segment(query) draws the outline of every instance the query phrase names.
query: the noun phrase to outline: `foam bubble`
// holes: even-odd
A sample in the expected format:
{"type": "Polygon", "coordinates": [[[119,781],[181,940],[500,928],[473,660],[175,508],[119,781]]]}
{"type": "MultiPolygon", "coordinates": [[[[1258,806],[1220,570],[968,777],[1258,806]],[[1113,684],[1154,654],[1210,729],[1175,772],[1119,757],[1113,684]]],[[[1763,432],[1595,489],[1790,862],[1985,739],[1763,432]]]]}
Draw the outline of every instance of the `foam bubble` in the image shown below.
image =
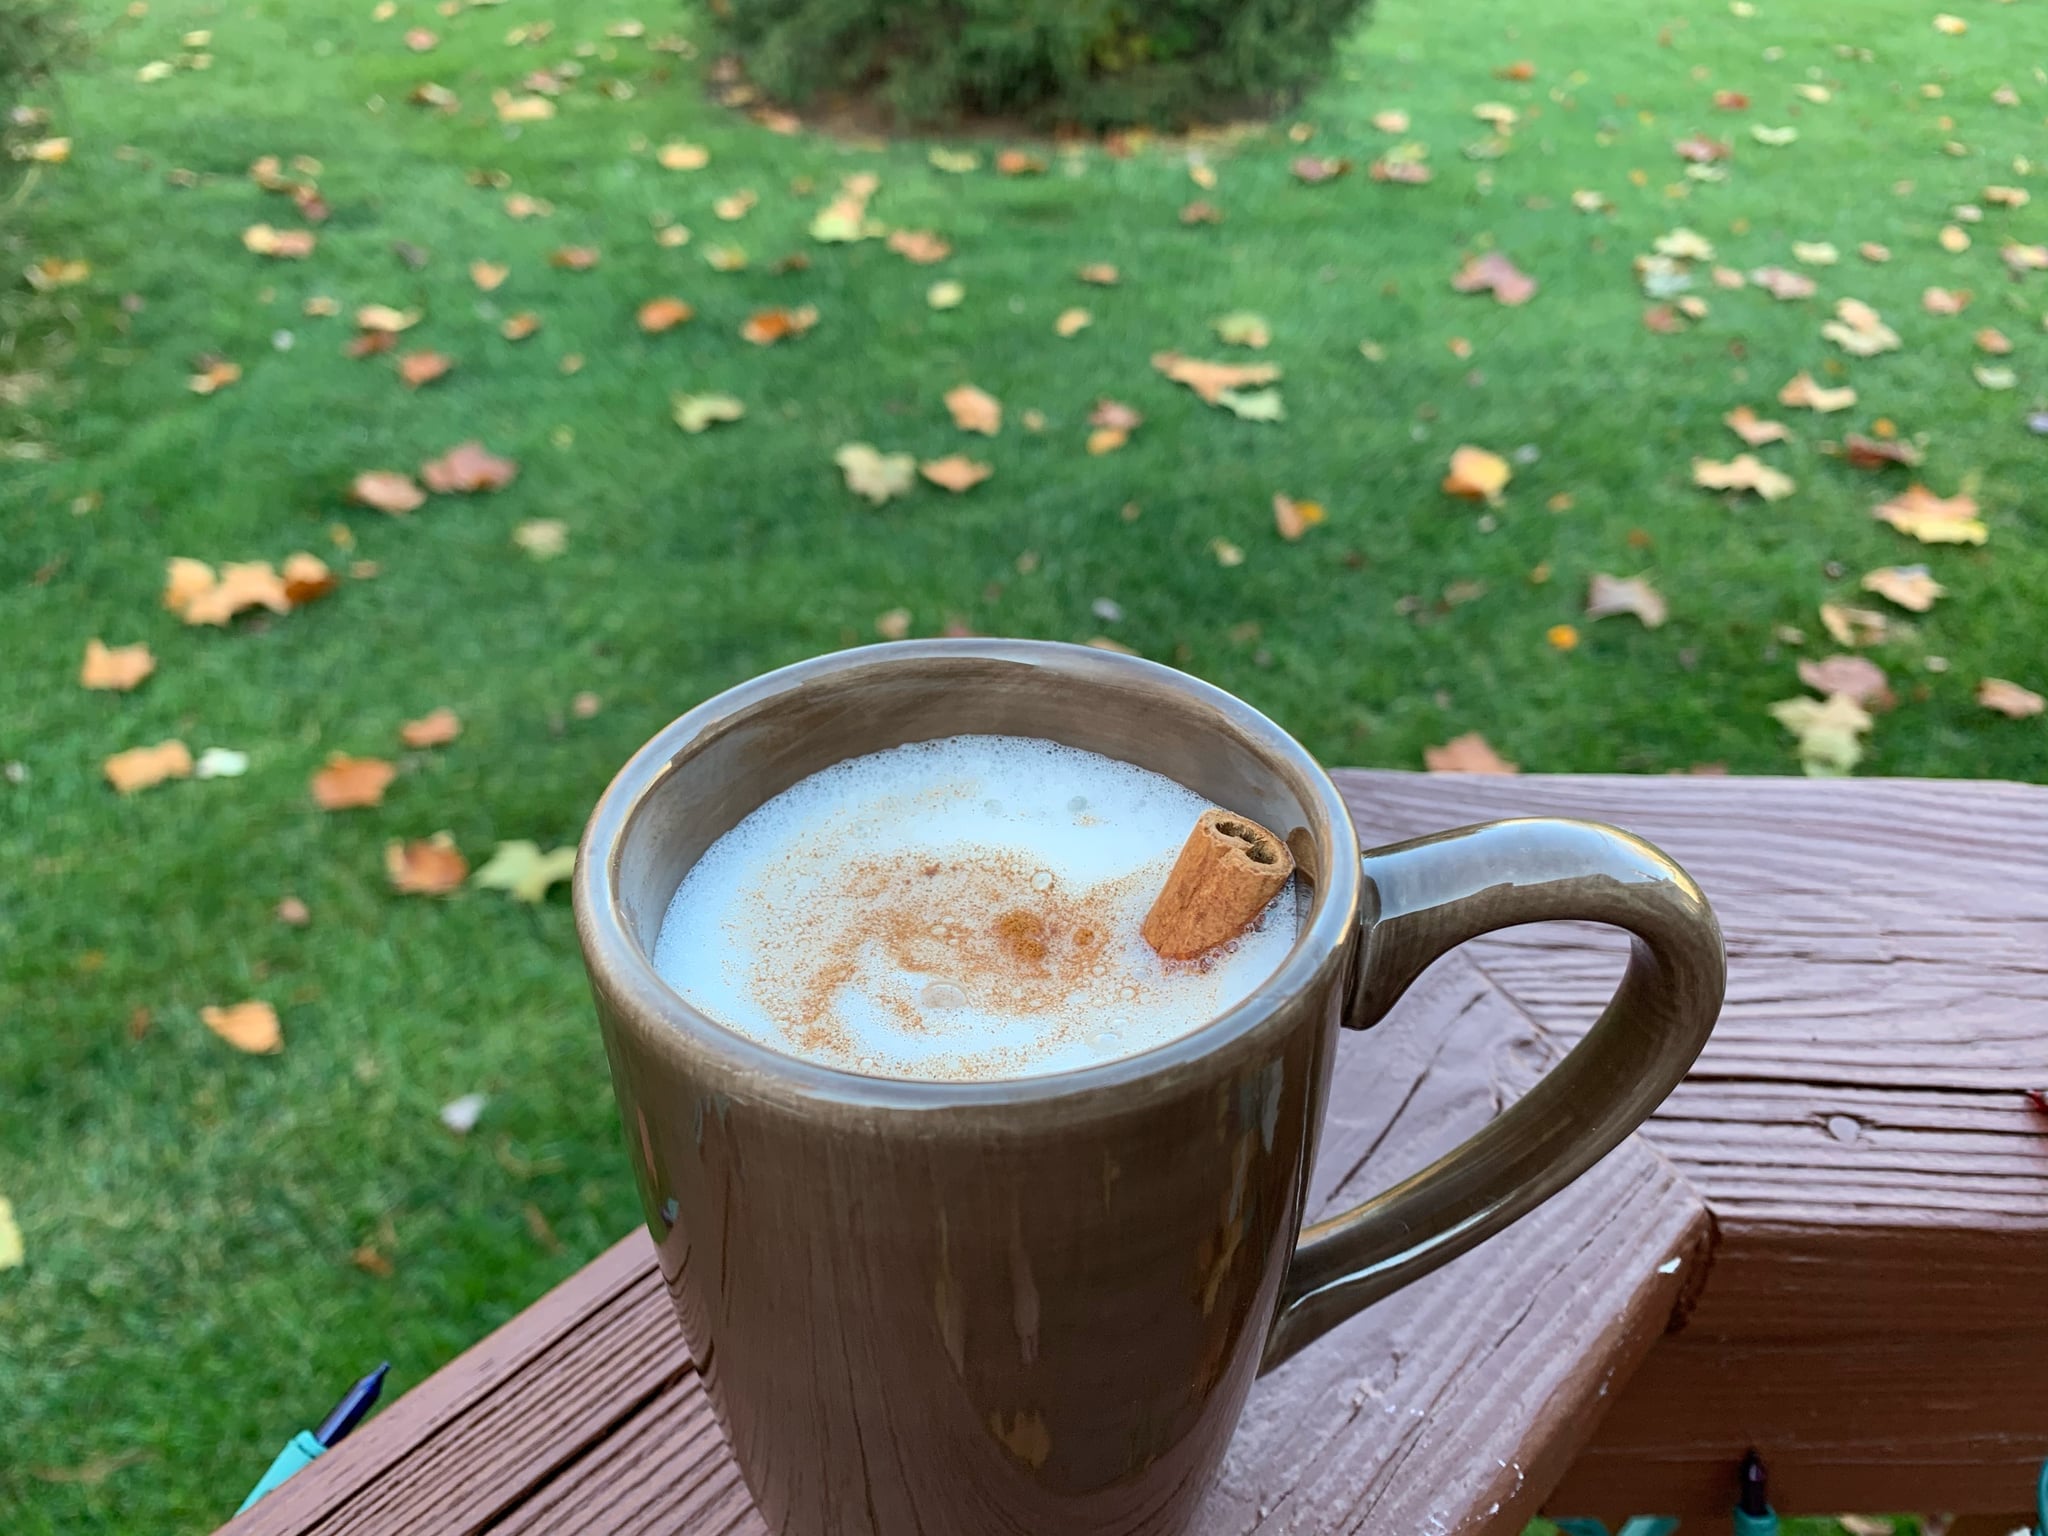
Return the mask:
{"type": "Polygon", "coordinates": [[[808,777],[765,804],[719,839],[687,874],[665,917],[653,958],[662,978],[707,1015],[775,1050],[868,1075],[931,1079],[1012,1078],[1060,1072],[1140,1053],[1186,1034],[1245,998],[1276,969],[1298,932],[1293,884],[1246,935],[1199,963],[1167,964],[1142,941],[1138,928],[1205,801],[1172,779],[1126,763],[1032,737],[960,736],[854,758],[808,777]]]}

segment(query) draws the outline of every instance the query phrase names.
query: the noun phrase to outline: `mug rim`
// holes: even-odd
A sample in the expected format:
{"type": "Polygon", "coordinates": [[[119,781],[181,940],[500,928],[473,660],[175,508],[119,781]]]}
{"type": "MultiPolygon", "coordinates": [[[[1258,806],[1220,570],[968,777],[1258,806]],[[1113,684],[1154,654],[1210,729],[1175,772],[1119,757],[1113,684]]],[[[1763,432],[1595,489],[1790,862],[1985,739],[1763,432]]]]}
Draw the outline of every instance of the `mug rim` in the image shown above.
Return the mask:
{"type": "Polygon", "coordinates": [[[599,798],[581,838],[571,887],[579,942],[594,987],[621,1023],[658,1049],[711,1059],[760,1090],[869,1109],[983,1108],[1080,1097],[1155,1080],[1165,1087],[1250,1035],[1344,960],[1358,927],[1363,880],[1356,832],[1343,798],[1323,768],[1293,736],[1247,702],[1199,678],[1142,657],[1062,641],[971,637],[887,642],[830,652],[771,670],[713,695],[657,731],[622,766],[599,798]],[[1218,713],[1254,750],[1291,766],[1320,805],[1330,836],[1317,839],[1321,869],[1312,917],[1276,969],[1238,1003],[1184,1035],[1128,1056],[1059,1072],[1005,1078],[919,1079],[875,1076],[813,1061],[767,1046],[699,1009],[664,980],[625,922],[618,884],[620,858],[640,807],[728,724],[796,691],[871,670],[953,659],[1009,662],[1091,680],[1132,680],[1177,693],[1218,713]]]}

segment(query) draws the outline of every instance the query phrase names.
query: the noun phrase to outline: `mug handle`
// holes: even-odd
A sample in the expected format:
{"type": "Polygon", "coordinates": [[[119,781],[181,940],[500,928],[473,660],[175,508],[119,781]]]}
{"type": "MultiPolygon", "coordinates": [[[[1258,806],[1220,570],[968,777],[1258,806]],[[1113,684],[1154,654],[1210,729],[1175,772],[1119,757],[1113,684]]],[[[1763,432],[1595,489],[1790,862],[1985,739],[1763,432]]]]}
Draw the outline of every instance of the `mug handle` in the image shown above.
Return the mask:
{"type": "Polygon", "coordinates": [[[1607,825],[1531,817],[1473,826],[1366,852],[1361,942],[1345,1023],[1360,1029],[1378,1022],[1430,964],[1471,938],[1506,927],[1553,920],[1596,920],[1632,934],[1631,954],[1617,992],[1588,1034],[1526,1094],[1475,1135],[1425,1169],[1346,1213],[1304,1228],[1284,1278],[1260,1369],[1269,1370],[1331,1327],[1477,1245],[1571,1183],[1629,1135],[1685,1075],[1712,1031],[1725,991],[1725,958],[1718,923],[1702,892],[1678,865],[1645,841],[1607,825]]]}

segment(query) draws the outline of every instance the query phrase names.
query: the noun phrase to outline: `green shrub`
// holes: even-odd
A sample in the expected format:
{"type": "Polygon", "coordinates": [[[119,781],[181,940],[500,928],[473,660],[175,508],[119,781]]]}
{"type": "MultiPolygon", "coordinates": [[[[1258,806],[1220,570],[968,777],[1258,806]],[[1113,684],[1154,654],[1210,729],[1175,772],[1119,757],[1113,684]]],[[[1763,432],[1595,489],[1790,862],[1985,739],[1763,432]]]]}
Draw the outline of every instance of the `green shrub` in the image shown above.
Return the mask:
{"type": "Polygon", "coordinates": [[[1329,65],[1336,44],[1362,14],[1370,0],[712,0],[712,12],[756,85],[798,106],[852,100],[875,103],[903,122],[928,125],[971,115],[1093,127],[1140,123],[1168,126],[1221,119],[1292,96],[1329,65]]]}

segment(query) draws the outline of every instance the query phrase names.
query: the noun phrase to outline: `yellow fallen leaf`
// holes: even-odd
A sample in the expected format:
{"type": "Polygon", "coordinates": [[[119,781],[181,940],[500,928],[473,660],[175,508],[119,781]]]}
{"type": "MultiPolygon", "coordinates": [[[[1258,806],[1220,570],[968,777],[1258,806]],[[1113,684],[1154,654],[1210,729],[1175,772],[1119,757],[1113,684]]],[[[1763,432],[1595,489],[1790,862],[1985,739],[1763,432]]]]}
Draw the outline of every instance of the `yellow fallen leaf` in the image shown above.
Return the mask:
{"type": "Polygon", "coordinates": [[[7,1197],[0,1197],[0,1272],[21,1267],[25,1261],[25,1246],[22,1234],[16,1219],[12,1203],[7,1197]]]}
{"type": "Polygon", "coordinates": [[[917,466],[915,458],[909,453],[882,453],[869,444],[856,442],[844,445],[834,452],[834,461],[842,470],[847,488],[878,505],[908,492],[913,486],[917,466]]]}
{"type": "Polygon", "coordinates": [[[692,171],[701,169],[709,163],[710,155],[707,149],[699,145],[681,141],[672,141],[662,145],[657,152],[657,161],[663,168],[674,171],[692,171]]]}
{"type": "Polygon", "coordinates": [[[188,389],[198,395],[209,396],[242,379],[242,370],[239,365],[225,359],[213,358],[204,362],[188,379],[188,389]]]}
{"type": "Polygon", "coordinates": [[[1092,324],[1093,317],[1086,308],[1073,307],[1062,311],[1054,322],[1055,333],[1062,338],[1070,338],[1092,324]]]}
{"type": "Polygon", "coordinates": [[[79,680],[82,687],[93,690],[131,691],[152,674],[157,662],[145,642],[110,648],[97,638],[88,639],[79,680]]]}
{"type": "Polygon", "coordinates": [[[261,1000],[250,1000],[224,1007],[209,1005],[200,1008],[201,1018],[207,1028],[235,1049],[248,1054],[278,1054],[283,1048],[280,1022],[273,1006],[261,1000]]]}
{"type": "Polygon", "coordinates": [[[183,742],[173,739],[148,747],[141,747],[114,754],[103,761],[103,773],[117,793],[128,795],[172,779],[190,778],[195,764],[190,752],[183,742]]]}
{"type": "Polygon", "coordinates": [[[31,161],[48,164],[60,164],[69,161],[73,142],[70,137],[58,136],[35,141],[28,146],[27,157],[31,161]]]}
{"type": "Polygon", "coordinates": [[[1776,501],[1791,495],[1797,486],[1790,476],[1767,465],[1752,454],[1742,454],[1729,461],[1719,462],[1701,457],[1693,458],[1693,483],[1705,488],[1719,490],[1752,491],[1766,501],[1776,501]]]}
{"type": "Polygon", "coordinates": [[[1824,629],[1840,645],[1861,648],[1883,643],[1890,638],[1890,620],[1882,611],[1823,601],[1818,611],[1824,629]]]}
{"type": "Polygon", "coordinates": [[[566,522],[559,518],[526,519],[516,526],[512,535],[512,542],[538,560],[549,560],[565,551],[568,529],[566,522]]]}
{"type": "Polygon", "coordinates": [[[1932,577],[1925,565],[1878,568],[1864,575],[1861,581],[1862,588],[1885,598],[1913,612],[1927,612],[1947,590],[1932,577]]]}
{"type": "Polygon", "coordinates": [[[1442,487],[1446,493],[1463,498],[1483,500],[1497,505],[1512,475],[1508,460],[1490,451],[1469,445],[1463,445],[1454,450],[1442,487]]]}
{"type": "Polygon", "coordinates": [[[1281,377],[1279,366],[1269,363],[1237,364],[1210,362],[1186,357],[1170,351],[1154,354],[1151,361],[1153,367],[1168,378],[1189,387],[1204,401],[1212,405],[1219,404],[1224,392],[1269,384],[1281,377]]]}
{"type": "Polygon", "coordinates": [[[1974,498],[1963,494],[1944,499],[1917,482],[1899,495],[1873,509],[1874,517],[1925,543],[1983,545],[1988,538],[1988,528],[1978,517],[1978,508],[1974,498]]]}
{"type": "Polygon", "coordinates": [[[387,305],[373,303],[359,306],[354,315],[355,325],[362,331],[395,334],[411,328],[423,317],[420,310],[402,311],[387,305]]]}
{"type": "Polygon", "coordinates": [[[280,260],[302,260],[311,256],[317,244],[317,236],[310,230],[280,230],[260,222],[245,229],[242,238],[245,248],[254,254],[280,260]]]}
{"type": "Polygon", "coordinates": [[[1807,371],[1801,371],[1783,386],[1776,397],[1786,407],[1811,409],[1818,413],[1830,413],[1844,410],[1856,403],[1856,391],[1850,386],[1831,388],[1819,385],[1807,371]]]}
{"type": "Polygon", "coordinates": [[[1802,769],[1810,776],[1840,776],[1848,774],[1863,757],[1862,735],[1870,730],[1874,722],[1870,714],[1850,696],[1837,693],[1822,701],[1804,696],[1771,704],[1770,712],[1797,740],[1802,769]]]}
{"type": "Polygon", "coordinates": [[[570,878],[575,868],[576,849],[572,844],[543,853],[535,843],[527,840],[499,842],[492,858],[470,877],[471,883],[484,888],[505,891],[518,901],[534,904],[541,902],[550,886],[570,878]]]}
{"type": "Polygon", "coordinates": [[[1662,627],[1668,616],[1668,602],[1645,577],[1620,578],[1599,571],[1591,576],[1585,610],[1587,617],[1597,619],[1626,614],[1636,616],[1646,629],[1662,627]]]}
{"type": "Polygon", "coordinates": [[[521,124],[550,120],[556,115],[556,105],[548,96],[537,94],[517,94],[501,88],[492,93],[492,99],[500,122],[508,124],[521,124]]]}

